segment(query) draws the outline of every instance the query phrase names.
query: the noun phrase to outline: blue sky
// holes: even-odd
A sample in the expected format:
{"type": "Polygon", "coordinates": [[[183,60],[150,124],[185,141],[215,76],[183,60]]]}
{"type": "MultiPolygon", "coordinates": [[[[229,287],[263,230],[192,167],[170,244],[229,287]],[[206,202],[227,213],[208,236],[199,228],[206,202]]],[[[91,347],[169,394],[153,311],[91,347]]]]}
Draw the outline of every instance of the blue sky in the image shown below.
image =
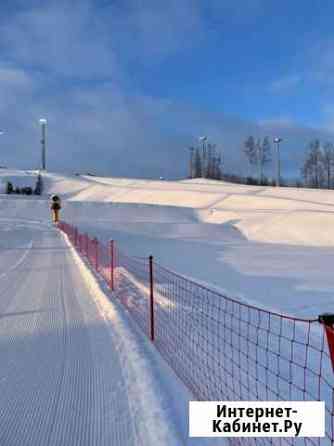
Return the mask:
{"type": "Polygon", "coordinates": [[[48,118],[49,145],[48,156],[50,170],[91,170],[103,174],[138,176],[181,176],[186,174],[188,145],[195,143],[198,135],[206,134],[223,151],[226,170],[248,172],[247,164],[240,149],[247,134],[274,136],[278,134],[285,139],[282,147],[283,169],[288,176],[298,173],[305,147],[310,139],[334,140],[334,61],[333,2],[254,0],[109,0],[60,0],[56,1],[2,0],[0,22],[0,122],[6,133],[1,138],[0,143],[4,147],[1,164],[35,167],[39,164],[39,116],[48,118]]]}
{"type": "Polygon", "coordinates": [[[282,119],[289,119],[303,125],[324,126],[328,124],[331,103],[333,82],[330,78],[333,74],[334,64],[331,60],[334,42],[329,39],[333,34],[334,3],[307,1],[300,2],[282,1],[234,1],[223,2],[207,2],[217,6],[203,8],[202,22],[189,47],[181,45],[157,63],[143,60],[137,67],[137,83],[146,93],[180,100],[204,107],[208,110],[222,112],[253,120],[282,119]],[[249,5],[243,12],[244,3],[249,5]]]}

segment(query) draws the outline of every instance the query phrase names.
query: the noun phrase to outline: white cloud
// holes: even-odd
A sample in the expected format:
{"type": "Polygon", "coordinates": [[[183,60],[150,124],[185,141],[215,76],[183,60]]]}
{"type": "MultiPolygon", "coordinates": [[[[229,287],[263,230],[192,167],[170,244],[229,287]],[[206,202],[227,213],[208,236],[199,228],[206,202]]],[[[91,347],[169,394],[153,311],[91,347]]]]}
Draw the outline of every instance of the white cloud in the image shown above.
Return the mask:
{"type": "Polygon", "coordinates": [[[74,76],[85,78],[89,78],[98,76],[109,77],[113,76],[117,67],[116,57],[109,43],[109,32],[105,27],[102,21],[95,21],[93,3],[82,1],[83,2],[53,3],[45,3],[37,7],[19,12],[9,18],[7,22],[0,27],[0,36],[2,52],[14,63],[30,67],[49,71],[49,75],[68,76],[74,76]]]}
{"type": "MultiPolygon", "coordinates": [[[[50,2],[39,2],[39,7],[26,7],[0,22],[0,47],[4,61],[0,66],[0,124],[6,131],[1,140],[1,163],[17,165],[21,167],[37,167],[41,150],[39,146],[40,134],[38,119],[42,115],[48,118],[48,160],[52,169],[91,170],[106,174],[142,176],[158,176],[185,175],[187,167],[188,147],[198,135],[205,134],[224,151],[224,157],[230,169],[240,169],[240,145],[248,135],[268,131],[268,126],[253,124],[237,119],[201,111],[189,106],[160,98],[129,94],[125,85],[130,80],[122,58],[134,60],[146,57],[152,64],[174,52],[196,45],[201,39],[205,24],[199,0],[182,0],[138,2],[134,0],[109,3],[108,7],[97,9],[95,2],[88,0],[66,2],[62,0],[50,2]]],[[[281,123],[282,137],[286,132],[293,140],[294,128],[286,122],[281,123]]],[[[299,140],[303,131],[298,129],[299,140]]],[[[219,13],[226,17],[223,9],[219,13]]]]}

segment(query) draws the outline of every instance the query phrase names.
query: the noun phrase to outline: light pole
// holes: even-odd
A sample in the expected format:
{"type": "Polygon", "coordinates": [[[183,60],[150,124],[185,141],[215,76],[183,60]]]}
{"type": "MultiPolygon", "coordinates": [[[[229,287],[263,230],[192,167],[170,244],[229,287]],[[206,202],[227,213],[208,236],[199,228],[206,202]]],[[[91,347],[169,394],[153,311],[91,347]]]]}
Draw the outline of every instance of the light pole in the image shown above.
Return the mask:
{"type": "Polygon", "coordinates": [[[274,140],[273,140],[276,145],[277,153],[277,174],[276,183],[276,187],[280,187],[280,144],[283,140],[283,139],[279,137],[275,137],[274,140]]]}
{"type": "Polygon", "coordinates": [[[192,147],[189,148],[190,154],[189,171],[189,177],[191,180],[194,176],[194,148],[192,147]]]}
{"type": "Polygon", "coordinates": [[[39,121],[39,122],[41,126],[41,156],[42,166],[42,170],[45,170],[46,168],[46,134],[47,120],[43,118],[42,117],[39,121]]]}
{"type": "Polygon", "coordinates": [[[199,141],[202,142],[202,177],[205,178],[206,174],[206,146],[207,136],[201,136],[200,138],[199,136],[199,141]]]}

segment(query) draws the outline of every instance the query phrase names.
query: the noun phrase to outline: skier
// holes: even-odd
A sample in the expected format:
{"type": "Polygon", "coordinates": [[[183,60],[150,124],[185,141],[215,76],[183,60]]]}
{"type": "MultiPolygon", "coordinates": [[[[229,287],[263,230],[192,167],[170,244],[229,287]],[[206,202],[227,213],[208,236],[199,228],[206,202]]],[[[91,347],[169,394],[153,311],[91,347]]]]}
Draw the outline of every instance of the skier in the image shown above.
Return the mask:
{"type": "Polygon", "coordinates": [[[51,201],[50,208],[52,212],[52,215],[53,221],[56,225],[59,221],[59,212],[61,208],[61,201],[60,197],[56,195],[52,195],[51,197],[51,201]]]}

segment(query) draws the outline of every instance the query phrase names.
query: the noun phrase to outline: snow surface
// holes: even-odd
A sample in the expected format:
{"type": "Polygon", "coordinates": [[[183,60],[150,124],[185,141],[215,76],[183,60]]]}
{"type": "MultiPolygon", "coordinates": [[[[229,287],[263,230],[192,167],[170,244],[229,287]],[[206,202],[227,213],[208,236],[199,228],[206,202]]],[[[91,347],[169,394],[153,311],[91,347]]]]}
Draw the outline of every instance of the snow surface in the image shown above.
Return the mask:
{"type": "MultiPolygon", "coordinates": [[[[154,255],[156,261],[183,274],[222,290],[228,295],[301,316],[313,317],[324,311],[333,311],[334,276],[332,272],[334,236],[334,191],[305,189],[246,186],[200,179],[171,182],[116,178],[105,178],[45,173],[45,196],[32,200],[28,197],[14,200],[5,196],[0,202],[0,212],[7,217],[38,222],[49,221],[50,217],[46,201],[50,193],[59,193],[63,199],[62,217],[67,221],[78,225],[81,229],[106,241],[112,238],[118,242],[122,250],[130,254],[142,256],[154,255]]],[[[6,169],[1,169],[0,176],[5,174],[6,169]]]]}
{"type": "MultiPolygon", "coordinates": [[[[49,195],[57,192],[63,199],[62,218],[105,241],[114,238],[123,251],[131,255],[147,256],[152,253],[158,262],[185,275],[225,291],[228,295],[254,302],[266,307],[304,316],[315,316],[324,311],[333,311],[334,276],[332,272],[334,238],[332,234],[334,191],[326,191],[243,186],[204,180],[192,180],[175,182],[93,177],[46,173],[44,177],[45,191],[42,197],[0,196],[0,312],[0,357],[2,365],[0,375],[0,444],[9,445],[130,445],[134,444],[185,445],[225,444],[220,440],[187,439],[187,405],[191,395],[159,356],[122,307],[113,298],[103,284],[73,252],[65,240],[50,224],[49,195]]],[[[0,169],[0,179],[24,176],[33,178],[38,173],[0,169]]]]}
{"type": "Polygon", "coordinates": [[[0,198],[0,358],[1,362],[0,383],[0,444],[25,446],[48,445],[120,445],[169,445],[225,445],[223,440],[188,439],[187,409],[191,394],[174,375],[145,337],[132,322],[125,309],[115,302],[111,294],[71,248],[66,239],[49,222],[48,197],[36,197],[34,201],[21,196],[0,198]]]}
{"type": "Polygon", "coordinates": [[[0,223],[1,234],[10,232],[13,243],[9,243],[1,250],[0,279],[1,299],[0,304],[0,355],[1,361],[0,386],[0,445],[142,445],[176,445],[187,444],[187,436],[173,416],[169,419],[170,408],[168,396],[160,382],[161,366],[150,367],[149,353],[147,359],[144,353],[146,340],[132,328],[120,309],[109,301],[89,272],[74,255],[72,250],[57,230],[50,226],[25,223],[17,225],[14,221],[10,230],[10,222],[0,223]]]}
{"type": "Polygon", "coordinates": [[[47,174],[45,182],[49,193],[57,192],[65,198],[63,216],[65,220],[78,225],[82,231],[86,231],[106,241],[112,238],[116,240],[123,251],[133,255],[146,256],[153,254],[158,262],[183,274],[222,290],[228,295],[300,316],[313,317],[324,311],[333,311],[334,276],[332,272],[334,239],[334,191],[290,188],[277,188],[239,185],[208,180],[158,181],[47,174]]]}

